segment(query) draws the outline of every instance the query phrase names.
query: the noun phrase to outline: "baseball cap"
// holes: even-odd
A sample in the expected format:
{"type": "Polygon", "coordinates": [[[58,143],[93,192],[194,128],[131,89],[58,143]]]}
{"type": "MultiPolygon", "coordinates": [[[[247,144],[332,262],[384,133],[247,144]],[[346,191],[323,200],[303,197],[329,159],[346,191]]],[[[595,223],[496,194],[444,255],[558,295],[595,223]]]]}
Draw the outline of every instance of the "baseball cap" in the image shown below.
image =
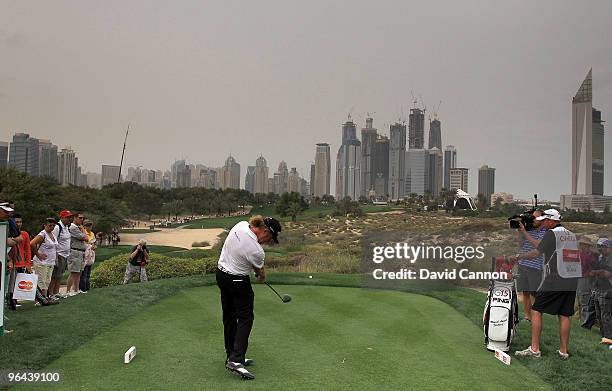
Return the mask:
{"type": "Polygon", "coordinates": [[[272,217],[265,217],[264,219],[264,223],[269,231],[270,231],[273,237],[274,242],[277,244],[279,243],[278,238],[278,234],[282,229],[281,225],[279,221],[272,217]]]}
{"type": "Polygon", "coordinates": [[[7,212],[13,212],[14,210],[10,207],[8,202],[4,202],[0,203],[0,208],[7,212]]]}
{"type": "Polygon", "coordinates": [[[561,220],[561,216],[559,212],[555,209],[548,209],[544,211],[544,213],[540,216],[535,219],[539,221],[546,219],[555,220],[555,221],[559,221],[561,220]]]}
{"type": "Polygon", "coordinates": [[[67,210],[62,210],[59,215],[61,219],[62,218],[67,218],[75,215],[71,212],[67,210]]]}
{"type": "Polygon", "coordinates": [[[608,239],[601,245],[604,247],[612,247],[612,240],[608,239]]]}

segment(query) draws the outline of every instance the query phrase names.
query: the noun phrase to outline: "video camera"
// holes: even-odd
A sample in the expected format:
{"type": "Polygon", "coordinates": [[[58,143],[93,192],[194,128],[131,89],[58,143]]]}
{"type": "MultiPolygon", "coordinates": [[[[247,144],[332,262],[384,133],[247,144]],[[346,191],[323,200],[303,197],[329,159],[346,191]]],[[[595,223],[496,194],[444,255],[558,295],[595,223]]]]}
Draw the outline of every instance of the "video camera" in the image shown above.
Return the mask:
{"type": "Polygon", "coordinates": [[[533,225],[535,218],[533,214],[535,210],[531,209],[521,214],[511,216],[508,218],[510,225],[510,229],[520,229],[520,222],[522,222],[524,226],[527,231],[533,229],[533,225]]]}
{"type": "Polygon", "coordinates": [[[519,229],[520,226],[521,221],[527,231],[534,229],[534,222],[535,218],[534,213],[538,206],[537,201],[537,194],[534,194],[534,205],[532,209],[527,210],[527,211],[517,215],[514,215],[508,218],[510,227],[512,229],[519,229]]]}

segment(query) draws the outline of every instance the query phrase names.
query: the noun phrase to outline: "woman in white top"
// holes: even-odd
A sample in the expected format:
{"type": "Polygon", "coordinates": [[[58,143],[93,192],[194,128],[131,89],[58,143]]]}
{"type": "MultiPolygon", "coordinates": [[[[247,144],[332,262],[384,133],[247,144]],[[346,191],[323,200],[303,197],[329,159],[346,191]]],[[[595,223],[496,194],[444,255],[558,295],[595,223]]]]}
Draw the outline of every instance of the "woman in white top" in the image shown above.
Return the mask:
{"type": "Polygon", "coordinates": [[[38,275],[38,286],[45,297],[47,295],[47,291],[51,278],[57,255],[57,249],[58,243],[57,239],[53,234],[53,230],[57,222],[52,218],[48,218],[44,225],[44,229],[30,241],[32,252],[32,254],[35,254],[33,258],[33,272],[38,275]]]}

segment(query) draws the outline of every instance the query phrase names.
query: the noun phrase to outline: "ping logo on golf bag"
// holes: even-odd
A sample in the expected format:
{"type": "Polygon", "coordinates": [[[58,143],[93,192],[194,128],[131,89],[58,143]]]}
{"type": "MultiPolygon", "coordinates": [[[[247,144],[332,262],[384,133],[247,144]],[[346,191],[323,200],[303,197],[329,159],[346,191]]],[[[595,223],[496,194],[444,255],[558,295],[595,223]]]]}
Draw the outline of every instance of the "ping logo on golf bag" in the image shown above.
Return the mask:
{"type": "Polygon", "coordinates": [[[499,288],[501,289],[495,290],[493,292],[493,296],[491,300],[492,301],[492,305],[498,303],[508,304],[510,303],[511,293],[509,289],[503,288],[499,288]]]}
{"type": "Polygon", "coordinates": [[[23,280],[18,282],[18,288],[22,290],[31,290],[33,287],[33,283],[30,281],[23,281],[23,280]]]}

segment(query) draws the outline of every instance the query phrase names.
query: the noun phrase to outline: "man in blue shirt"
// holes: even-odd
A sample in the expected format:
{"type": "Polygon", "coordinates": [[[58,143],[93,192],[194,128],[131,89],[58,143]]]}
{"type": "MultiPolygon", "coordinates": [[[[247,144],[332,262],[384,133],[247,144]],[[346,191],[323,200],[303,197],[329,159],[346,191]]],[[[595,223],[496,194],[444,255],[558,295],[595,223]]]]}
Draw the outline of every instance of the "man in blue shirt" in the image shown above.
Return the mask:
{"type": "MultiPolygon", "coordinates": [[[[541,282],[542,276],[543,255],[533,258],[518,259],[518,271],[519,275],[518,282],[518,289],[522,294],[524,310],[524,319],[530,321],[532,302],[532,298],[541,282]]],[[[539,220],[534,219],[532,229],[527,230],[521,221],[518,233],[518,241],[520,245],[520,253],[528,253],[537,247],[542,239],[546,231],[539,220]]],[[[542,210],[537,209],[533,213],[534,218],[542,215],[542,210]]]]}

